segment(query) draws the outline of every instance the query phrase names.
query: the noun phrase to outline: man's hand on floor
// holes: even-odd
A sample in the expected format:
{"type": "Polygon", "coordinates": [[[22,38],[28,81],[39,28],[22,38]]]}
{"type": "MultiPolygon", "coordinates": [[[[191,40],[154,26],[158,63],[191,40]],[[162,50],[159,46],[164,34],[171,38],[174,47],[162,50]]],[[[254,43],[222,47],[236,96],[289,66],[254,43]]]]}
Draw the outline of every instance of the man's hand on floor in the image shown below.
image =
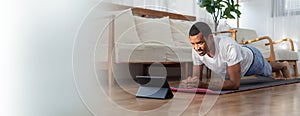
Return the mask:
{"type": "Polygon", "coordinates": [[[187,79],[182,80],[180,84],[181,88],[198,88],[199,81],[199,77],[196,76],[192,77],[189,76],[187,79]]]}

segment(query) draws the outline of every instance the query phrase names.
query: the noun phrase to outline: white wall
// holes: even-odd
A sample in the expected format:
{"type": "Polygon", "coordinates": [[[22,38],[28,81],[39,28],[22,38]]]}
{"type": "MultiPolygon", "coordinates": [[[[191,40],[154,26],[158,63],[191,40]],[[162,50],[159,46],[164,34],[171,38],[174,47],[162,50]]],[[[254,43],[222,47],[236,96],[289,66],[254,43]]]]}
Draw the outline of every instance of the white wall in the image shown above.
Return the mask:
{"type": "Polygon", "coordinates": [[[194,0],[173,0],[175,1],[171,0],[173,1],[170,3],[172,3],[171,8],[180,13],[183,14],[195,16],[196,13],[195,8],[196,7],[195,4],[196,1],[194,0]]]}
{"type": "Polygon", "coordinates": [[[176,12],[182,14],[190,15],[194,15],[196,11],[195,10],[195,6],[196,6],[195,2],[197,1],[193,0],[157,0],[112,0],[113,2],[114,3],[124,5],[140,7],[144,8],[148,8],[152,9],[165,11],[172,12],[176,12]]]}
{"type": "MultiPolygon", "coordinates": [[[[266,35],[270,35],[269,32],[272,32],[272,27],[271,29],[272,24],[271,15],[271,1],[269,0],[246,0],[242,2],[241,1],[239,9],[241,12],[242,13],[239,20],[240,20],[239,27],[242,28],[248,28],[257,30],[257,32],[259,36],[266,35]]],[[[236,20],[230,20],[229,22],[231,26],[235,28],[236,26],[236,20]]]]}

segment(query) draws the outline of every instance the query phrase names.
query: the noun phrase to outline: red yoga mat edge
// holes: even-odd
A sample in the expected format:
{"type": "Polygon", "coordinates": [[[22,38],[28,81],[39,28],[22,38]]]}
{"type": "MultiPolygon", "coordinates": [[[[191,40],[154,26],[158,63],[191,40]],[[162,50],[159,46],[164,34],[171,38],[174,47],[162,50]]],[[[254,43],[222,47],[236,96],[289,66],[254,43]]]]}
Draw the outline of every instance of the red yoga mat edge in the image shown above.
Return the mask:
{"type": "Polygon", "coordinates": [[[192,89],[182,88],[171,87],[169,88],[173,91],[183,92],[194,93],[204,93],[215,94],[219,94],[219,93],[209,89],[199,88],[190,88],[192,89]]]}

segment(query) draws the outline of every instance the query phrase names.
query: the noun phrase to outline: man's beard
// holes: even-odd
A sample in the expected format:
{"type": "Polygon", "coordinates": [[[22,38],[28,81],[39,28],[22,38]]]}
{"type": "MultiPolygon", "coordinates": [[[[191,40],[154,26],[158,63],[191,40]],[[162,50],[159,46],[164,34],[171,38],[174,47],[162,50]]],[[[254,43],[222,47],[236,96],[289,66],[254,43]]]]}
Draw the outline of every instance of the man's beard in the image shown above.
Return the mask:
{"type": "Polygon", "coordinates": [[[197,52],[200,56],[204,56],[206,53],[206,51],[201,49],[197,50],[197,52]]]}

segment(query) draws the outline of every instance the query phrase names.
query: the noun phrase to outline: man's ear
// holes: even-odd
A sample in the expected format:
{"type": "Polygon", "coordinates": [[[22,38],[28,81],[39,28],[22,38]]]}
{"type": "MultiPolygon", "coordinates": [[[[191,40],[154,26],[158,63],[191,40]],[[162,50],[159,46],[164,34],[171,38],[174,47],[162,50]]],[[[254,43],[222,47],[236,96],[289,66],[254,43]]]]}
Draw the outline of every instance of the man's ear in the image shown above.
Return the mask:
{"type": "Polygon", "coordinates": [[[209,34],[208,37],[208,39],[213,39],[213,34],[209,34]]]}
{"type": "Polygon", "coordinates": [[[206,40],[207,47],[210,52],[213,52],[215,48],[214,41],[214,39],[213,34],[209,34],[206,40]]]}

